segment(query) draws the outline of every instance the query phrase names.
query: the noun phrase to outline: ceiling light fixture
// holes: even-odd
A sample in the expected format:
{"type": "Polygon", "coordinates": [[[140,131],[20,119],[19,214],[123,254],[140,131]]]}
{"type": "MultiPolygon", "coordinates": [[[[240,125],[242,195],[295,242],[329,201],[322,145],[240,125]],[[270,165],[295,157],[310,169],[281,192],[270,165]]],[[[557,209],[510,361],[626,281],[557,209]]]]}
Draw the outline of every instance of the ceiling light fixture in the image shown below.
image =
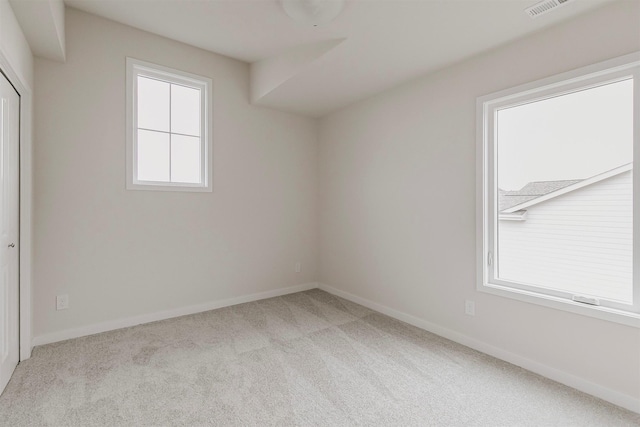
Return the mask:
{"type": "Polygon", "coordinates": [[[342,10],[344,5],[344,0],[281,0],[282,6],[287,15],[296,21],[306,25],[316,26],[325,24],[336,18],[342,10]]]}

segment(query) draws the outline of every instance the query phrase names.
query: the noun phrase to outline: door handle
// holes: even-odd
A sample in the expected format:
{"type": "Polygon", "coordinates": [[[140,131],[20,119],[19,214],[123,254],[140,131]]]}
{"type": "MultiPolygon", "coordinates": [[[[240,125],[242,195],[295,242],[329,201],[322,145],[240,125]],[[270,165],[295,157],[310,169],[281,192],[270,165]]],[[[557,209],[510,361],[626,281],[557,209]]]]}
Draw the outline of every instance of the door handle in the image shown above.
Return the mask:
{"type": "Polygon", "coordinates": [[[10,248],[14,248],[15,247],[15,243],[12,243],[7,246],[10,248]]]}

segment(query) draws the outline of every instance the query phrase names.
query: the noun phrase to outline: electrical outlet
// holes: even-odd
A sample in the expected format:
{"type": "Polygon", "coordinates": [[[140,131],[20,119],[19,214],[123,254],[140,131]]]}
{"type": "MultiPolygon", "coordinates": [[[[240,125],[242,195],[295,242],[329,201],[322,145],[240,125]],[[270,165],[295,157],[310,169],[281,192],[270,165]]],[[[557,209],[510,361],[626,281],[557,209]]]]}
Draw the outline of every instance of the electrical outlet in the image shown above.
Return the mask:
{"type": "Polygon", "coordinates": [[[295,271],[296,273],[300,273],[301,271],[301,264],[300,262],[296,262],[295,267],[295,271]]]}
{"type": "Polygon", "coordinates": [[[465,312],[466,314],[471,316],[475,316],[475,302],[470,300],[465,300],[465,312]]]}
{"type": "Polygon", "coordinates": [[[61,310],[68,309],[69,307],[69,296],[66,294],[62,295],[58,295],[56,298],[56,308],[57,310],[61,310]]]}

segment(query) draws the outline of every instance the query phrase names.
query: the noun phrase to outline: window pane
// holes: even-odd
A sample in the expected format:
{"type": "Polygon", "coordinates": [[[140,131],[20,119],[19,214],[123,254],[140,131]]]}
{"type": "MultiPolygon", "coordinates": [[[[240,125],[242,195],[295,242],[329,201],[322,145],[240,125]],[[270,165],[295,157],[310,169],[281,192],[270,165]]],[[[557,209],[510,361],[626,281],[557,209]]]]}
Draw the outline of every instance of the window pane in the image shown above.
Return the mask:
{"type": "Polygon", "coordinates": [[[169,132],[170,96],[170,85],[169,83],[139,76],[138,77],[137,109],[138,119],[137,127],[141,128],[169,132]]]}
{"type": "Polygon", "coordinates": [[[196,137],[190,137],[171,134],[171,178],[172,182],[194,183],[201,183],[201,150],[200,138],[196,137]]]}
{"type": "Polygon", "coordinates": [[[168,182],[170,179],[170,162],[169,158],[170,152],[169,134],[143,130],[138,130],[137,149],[137,179],[143,181],[157,181],[168,182]]]}
{"type": "Polygon", "coordinates": [[[195,136],[200,136],[200,123],[201,113],[200,108],[201,98],[201,94],[200,90],[177,85],[171,85],[171,132],[195,136]]]}
{"type": "Polygon", "coordinates": [[[625,303],[632,303],[632,231],[633,79],[626,80],[501,110],[497,114],[497,191],[498,197],[497,278],[513,282],[625,303]]]}

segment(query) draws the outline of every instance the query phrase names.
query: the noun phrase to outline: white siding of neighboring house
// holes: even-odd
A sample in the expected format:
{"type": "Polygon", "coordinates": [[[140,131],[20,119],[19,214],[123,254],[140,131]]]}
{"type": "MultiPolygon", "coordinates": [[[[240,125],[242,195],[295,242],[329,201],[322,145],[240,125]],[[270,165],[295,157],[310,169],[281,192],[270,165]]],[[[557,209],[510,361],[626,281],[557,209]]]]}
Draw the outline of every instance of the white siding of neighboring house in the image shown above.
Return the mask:
{"type": "Polygon", "coordinates": [[[526,208],[527,216],[525,221],[499,220],[498,245],[499,278],[566,291],[576,294],[593,296],[625,302],[631,302],[632,294],[632,170],[620,174],[526,208]]]}

